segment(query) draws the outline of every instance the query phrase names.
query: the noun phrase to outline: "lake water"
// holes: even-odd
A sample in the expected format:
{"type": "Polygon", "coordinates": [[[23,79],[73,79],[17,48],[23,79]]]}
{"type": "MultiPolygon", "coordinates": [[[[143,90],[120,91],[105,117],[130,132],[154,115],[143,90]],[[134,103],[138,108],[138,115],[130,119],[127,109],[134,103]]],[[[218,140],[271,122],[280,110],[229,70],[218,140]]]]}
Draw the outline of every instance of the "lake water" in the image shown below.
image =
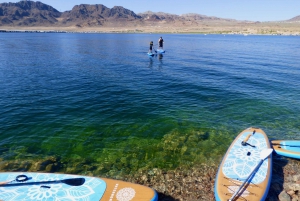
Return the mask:
{"type": "Polygon", "coordinates": [[[270,139],[300,139],[300,37],[289,36],[196,35],[158,34],[110,34],[0,33],[0,169],[8,171],[15,170],[32,170],[36,162],[54,157],[54,161],[61,164],[54,171],[87,174],[108,175],[131,174],[142,169],[160,168],[168,170],[179,167],[188,168],[199,164],[214,162],[218,163],[232,141],[241,131],[251,126],[260,127],[266,132],[270,139]],[[164,48],[166,52],[163,56],[147,57],[150,40],[154,41],[156,47],[159,36],[164,38],[164,48]]]}

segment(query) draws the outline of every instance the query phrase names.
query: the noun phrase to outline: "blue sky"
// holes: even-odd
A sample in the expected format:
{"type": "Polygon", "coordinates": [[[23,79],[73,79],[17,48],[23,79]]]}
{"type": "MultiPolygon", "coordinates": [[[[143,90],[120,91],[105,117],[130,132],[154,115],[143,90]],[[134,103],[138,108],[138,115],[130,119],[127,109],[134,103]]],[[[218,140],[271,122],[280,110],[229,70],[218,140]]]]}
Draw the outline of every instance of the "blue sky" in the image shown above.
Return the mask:
{"type": "MultiPolygon", "coordinates": [[[[294,17],[300,15],[300,0],[146,0],[75,0],[40,0],[40,1],[53,7],[62,12],[62,11],[71,10],[74,5],[85,4],[102,4],[109,8],[116,6],[122,6],[137,13],[144,12],[149,10],[155,12],[165,12],[175,14],[196,13],[204,15],[241,20],[262,21],[267,21],[286,20],[294,17]]],[[[20,0],[2,1],[0,0],[0,3],[9,2],[17,2],[20,0]]]]}

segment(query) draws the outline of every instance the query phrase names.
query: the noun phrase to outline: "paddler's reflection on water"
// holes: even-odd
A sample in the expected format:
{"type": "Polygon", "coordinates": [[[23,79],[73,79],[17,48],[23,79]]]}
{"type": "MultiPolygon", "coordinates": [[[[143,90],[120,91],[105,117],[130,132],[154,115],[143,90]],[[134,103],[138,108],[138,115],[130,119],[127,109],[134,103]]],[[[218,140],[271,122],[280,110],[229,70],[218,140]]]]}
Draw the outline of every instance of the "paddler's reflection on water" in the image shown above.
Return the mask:
{"type": "Polygon", "coordinates": [[[153,68],[153,66],[154,58],[157,58],[159,62],[158,64],[158,68],[161,69],[162,69],[163,64],[162,57],[163,59],[163,55],[162,54],[158,54],[156,55],[155,56],[155,57],[150,57],[149,59],[149,63],[148,68],[153,68]]]}
{"type": "Polygon", "coordinates": [[[153,66],[153,59],[151,58],[149,58],[149,63],[148,68],[152,68],[153,66]]]}
{"type": "Polygon", "coordinates": [[[158,54],[158,58],[160,61],[163,57],[163,54],[158,54]]]}
{"type": "Polygon", "coordinates": [[[162,69],[163,65],[163,61],[162,60],[163,56],[164,55],[160,54],[158,56],[159,61],[158,68],[161,69],[162,69]]]}

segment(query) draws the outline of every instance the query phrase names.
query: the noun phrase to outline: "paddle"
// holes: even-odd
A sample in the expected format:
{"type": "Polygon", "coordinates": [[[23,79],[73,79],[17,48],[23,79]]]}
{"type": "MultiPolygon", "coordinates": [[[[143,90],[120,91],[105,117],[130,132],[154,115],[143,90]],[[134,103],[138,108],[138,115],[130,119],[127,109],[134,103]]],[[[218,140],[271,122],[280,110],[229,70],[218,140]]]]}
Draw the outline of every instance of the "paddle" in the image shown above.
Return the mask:
{"type": "Polygon", "coordinates": [[[300,145],[286,145],[275,143],[270,143],[273,145],[285,146],[294,147],[300,147],[300,145]]]}
{"type": "MultiPolygon", "coordinates": [[[[154,48],[155,53],[157,53],[157,52],[154,48]]],[[[157,44],[153,45],[156,46],[157,46],[157,44]]]]}
{"type": "Polygon", "coordinates": [[[233,201],[234,199],[243,187],[248,181],[252,176],[253,175],[257,172],[259,168],[265,159],[272,153],[273,149],[264,149],[266,150],[262,150],[260,154],[260,158],[261,160],[258,164],[246,179],[239,188],[232,196],[229,200],[229,201],[233,201]]]}
{"type": "Polygon", "coordinates": [[[73,178],[69,179],[57,180],[51,181],[47,181],[29,182],[20,183],[8,184],[12,181],[6,182],[2,182],[2,184],[0,184],[0,187],[10,187],[15,186],[32,185],[48,184],[63,183],[64,183],[71,186],[80,186],[84,184],[85,182],[85,178],[73,178]]]}

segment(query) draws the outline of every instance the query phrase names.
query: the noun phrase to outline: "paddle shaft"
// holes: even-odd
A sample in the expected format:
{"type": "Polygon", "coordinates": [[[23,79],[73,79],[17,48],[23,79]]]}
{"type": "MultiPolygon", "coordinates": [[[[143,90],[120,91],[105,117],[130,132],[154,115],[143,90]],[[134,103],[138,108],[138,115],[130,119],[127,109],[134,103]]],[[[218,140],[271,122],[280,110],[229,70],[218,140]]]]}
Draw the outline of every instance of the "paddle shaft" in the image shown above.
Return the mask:
{"type": "Polygon", "coordinates": [[[285,145],[276,143],[272,143],[272,145],[286,146],[293,147],[300,147],[300,145],[285,145]]]}
{"type": "Polygon", "coordinates": [[[59,180],[54,180],[56,181],[49,181],[33,182],[19,183],[11,184],[7,184],[1,185],[1,187],[3,186],[7,187],[14,186],[31,185],[34,185],[39,184],[37,185],[44,184],[50,184],[59,183],[63,183],[63,182],[59,180]]]}
{"type": "Polygon", "coordinates": [[[248,181],[254,173],[256,173],[261,165],[263,163],[264,159],[261,159],[261,160],[257,166],[255,168],[246,179],[239,188],[232,196],[229,200],[229,201],[233,201],[236,196],[248,181]]]}
{"type": "Polygon", "coordinates": [[[0,185],[0,187],[10,187],[15,186],[32,185],[48,184],[63,183],[73,186],[78,186],[82,185],[85,181],[85,179],[83,178],[73,178],[71,179],[58,180],[50,181],[46,181],[30,182],[25,182],[10,184],[3,182],[5,184],[0,185]]]}

